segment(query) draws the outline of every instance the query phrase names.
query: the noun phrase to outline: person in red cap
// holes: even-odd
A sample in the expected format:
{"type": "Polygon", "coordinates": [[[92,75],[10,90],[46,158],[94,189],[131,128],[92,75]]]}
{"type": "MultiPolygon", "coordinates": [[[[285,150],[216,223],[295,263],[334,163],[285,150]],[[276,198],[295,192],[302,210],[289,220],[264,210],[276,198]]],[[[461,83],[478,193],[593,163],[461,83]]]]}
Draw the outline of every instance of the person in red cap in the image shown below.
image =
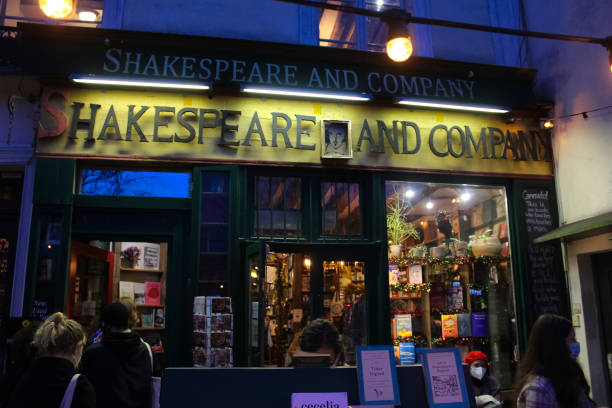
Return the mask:
{"type": "Polygon", "coordinates": [[[476,397],[477,407],[481,407],[496,406],[490,403],[501,402],[501,387],[499,382],[492,376],[488,372],[488,360],[487,355],[479,351],[472,351],[466,355],[464,362],[469,365],[474,394],[476,397]],[[495,401],[491,401],[491,398],[486,397],[492,397],[495,401]]]}

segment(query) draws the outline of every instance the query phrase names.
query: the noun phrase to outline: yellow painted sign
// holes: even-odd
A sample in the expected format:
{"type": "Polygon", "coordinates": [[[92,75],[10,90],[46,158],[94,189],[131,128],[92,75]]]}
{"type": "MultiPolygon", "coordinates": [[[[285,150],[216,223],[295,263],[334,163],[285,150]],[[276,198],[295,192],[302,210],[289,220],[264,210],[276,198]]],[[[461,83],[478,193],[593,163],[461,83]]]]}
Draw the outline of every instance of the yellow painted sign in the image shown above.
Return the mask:
{"type": "Polygon", "coordinates": [[[37,150],[38,154],[82,157],[137,158],[210,162],[289,163],[316,165],[337,165],[424,170],[541,176],[552,176],[552,152],[547,134],[535,128],[525,128],[525,124],[507,124],[497,115],[415,110],[399,107],[382,107],[365,104],[344,104],[333,102],[296,101],[253,97],[223,97],[189,94],[70,89],[47,90],[43,94],[41,120],[39,124],[37,150]]]}

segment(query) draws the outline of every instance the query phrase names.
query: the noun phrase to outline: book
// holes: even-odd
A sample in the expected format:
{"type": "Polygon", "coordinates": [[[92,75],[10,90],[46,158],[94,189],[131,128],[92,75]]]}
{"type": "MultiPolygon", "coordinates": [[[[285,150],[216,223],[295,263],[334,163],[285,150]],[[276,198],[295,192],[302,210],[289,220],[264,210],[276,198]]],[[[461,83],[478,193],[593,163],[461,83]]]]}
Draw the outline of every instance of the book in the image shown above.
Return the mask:
{"type": "Polygon", "coordinates": [[[119,295],[120,299],[123,298],[130,298],[128,299],[134,300],[134,282],[126,281],[120,281],[119,284],[119,295]]]}
{"type": "Polygon", "coordinates": [[[141,283],[135,282],[133,284],[134,299],[134,303],[137,304],[145,304],[145,295],[146,287],[145,283],[141,283]]]}
{"type": "Polygon", "coordinates": [[[412,316],[409,314],[401,314],[395,316],[396,327],[397,337],[408,337],[412,336],[412,316]]]}
{"type": "Polygon", "coordinates": [[[142,327],[154,327],[154,312],[151,308],[151,310],[143,311],[141,315],[141,319],[142,327]]]}
{"type": "Polygon", "coordinates": [[[472,336],[471,325],[471,315],[468,313],[457,314],[458,328],[458,336],[461,337],[470,337],[472,336]]]}
{"type": "Polygon", "coordinates": [[[155,308],[154,311],[154,327],[164,327],[165,325],[165,309],[163,308],[155,308]]]}
{"type": "Polygon", "coordinates": [[[430,299],[430,305],[431,309],[446,310],[446,293],[444,283],[439,282],[435,282],[431,284],[430,299]]]}
{"type": "Polygon", "coordinates": [[[472,313],[472,333],[474,337],[488,337],[488,318],[486,313],[472,313]]]}
{"type": "Polygon", "coordinates": [[[395,284],[399,283],[399,266],[396,264],[390,264],[388,268],[389,274],[389,284],[395,284]]]}
{"type": "Polygon", "coordinates": [[[408,275],[410,284],[423,284],[422,265],[410,265],[408,275]]]}
{"type": "Polygon", "coordinates": [[[145,284],[145,304],[150,305],[160,305],[161,295],[161,282],[146,281],[145,284]]]}
{"type": "Polygon", "coordinates": [[[442,329],[442,339],[450,338],[454,338],[458,337],[457,315],[445,315],[441,315],[442,329]]]}
{"type": "Polygon", "coordinates": [[[463,309],[464,306],[463,301],[463,288],[461,287],[459,282],[452,282],[452,286],[448,286],[446,289],[447,293],[447,308],[451,310],[458,309],[463,309]]]}
{"type": "Polygon", "coordinates": [[[399,344],[399,348],[400,364],[403,365],[416,364],[415,346],[415,342],[405,342],[399,344]]]}

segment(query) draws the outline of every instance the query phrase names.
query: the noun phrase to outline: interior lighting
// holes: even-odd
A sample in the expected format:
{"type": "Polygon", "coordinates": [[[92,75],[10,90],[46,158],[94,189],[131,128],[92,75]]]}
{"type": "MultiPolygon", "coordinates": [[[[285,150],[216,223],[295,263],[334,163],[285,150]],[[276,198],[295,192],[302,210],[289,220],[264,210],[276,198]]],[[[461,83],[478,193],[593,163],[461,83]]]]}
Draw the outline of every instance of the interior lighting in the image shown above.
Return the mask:
{"type": "Polygon", "coordinates": [[[49,243],[47,247],[49,248],[47,249],[49,249],[53,248],[52,247],[49,243]]]}
{"type": "Polygon", "coordinates": [[[406,21],[400,18],[383,19],[387,23],[388,29],[386,48],[386,53],[391,60],[397,62],[404,62],[412,55],[413,47],[408,31],[406,21]]]}
{"type": "Polygon", "coordinates": [[[508,113],[511,109],[504,107],[500,107],[483,105],[469,104],[463,104],[446,102],[430,101],[425,101],[416,99],[404,98],[397,98],[396,103],[403,105],[430,108],[434,108],[465,111],[493,113],[508,113]]]}
{"type": "Polygon", "coordinates": [[[547,119],[544,123],[543,125],[544,127],[549,129],[555,126],[554,125],[554,124],[552,120],[551,119],[547,119]]]}
{"type": "Polygon", "coordinates": [[[241,90],[245,93],[266,95],[288,97],[294,97],[316,99],[332,100],[355,101],[360,102],[372,100],[371,94],[361,93],[346,93],[330,92],[308,91],[296,89],[263,87],[242,86],[241,90]]]}
{"type": "Polygon", "coordinates": [[[208,90],[211,88],[210,84],[202,82],[171,81],[155,80],[133,78],[109,77],[103,76],[83,75],[71,74],[70,78],[73,82],[80,83],[98,85],[123,86],[153,88],[178,89],[201,90],[208,90]]]}
{"type": "Polygon", "coordinates": [[[250,274],[251,277],[257,279],[258,277],[257,271],[253,270],[252,270],[250,274]]]}
{"type": "Polygon", "coordinates": [[[405,196],[408,198],[410,198],[414,197],[415,193],[414,191],[409,189],[405,192],[405,196]]]}
{"type": "Polygon", "coordinates": [[[428,209],[432,209],[434,206],[434,205],[432,201],[428,201],[426,204],[426,208],[428,209]]]}
{"type": "Polygon", "coordinates": [[[309,267],[311,266],[311,262],[310,258],[305,258],[304,261],[304,265],[305,267],[309,267]]]}
{"type": "Polygon", "coordinates": [[[93,22],[97,21],[97,14],[95,11],[89,10],[81,10],[83,11],[79,11],[78,16],[81,21],[84,21],[93,22]]]}
{"type": "Polygon", "coordinates": [[[343,266],[344,266],[344,261],[340,261],[340,265],[343,266]]]}
{"type": "Polygon", "coordinates": [[[464,192],[461,196],[461,200],[463,201],[467,201],[471,198],[471,194],[467,192],[464,192]]]}
{"type": "Polygon", "coordinates": [[[219,285],[220,289],[223,289],[225,287],[223,286],[225,285],[221,284],[219,285]]]}
{"type": "Polygon", "coordinates": [[[68,16],[72,13],[73,9],[73,0],[39,0],[39,6],[45,15],[51,18],[59,19],[64,18],[68,16]]]}

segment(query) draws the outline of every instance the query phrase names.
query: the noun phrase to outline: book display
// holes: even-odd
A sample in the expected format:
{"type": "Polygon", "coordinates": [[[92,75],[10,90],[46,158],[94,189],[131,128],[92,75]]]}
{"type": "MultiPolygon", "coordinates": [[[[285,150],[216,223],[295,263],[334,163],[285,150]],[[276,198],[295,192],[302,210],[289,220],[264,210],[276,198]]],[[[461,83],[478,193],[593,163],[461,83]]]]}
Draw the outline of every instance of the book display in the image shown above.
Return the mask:
{"type": "Polygon", "coordinates": [[[510,346],[515,329],[512,325],[512,319],[515,315],[511,285],[512,273],[508,256],[509,242],[504,190],[476,187],[467,194],[465,188],[427,183],[396,183],[388,186],[388,215],[396,211],[395,218],[388,216],[389,242],[397,241],[401,251],[396,257],[390,247],[389,256],[389,288],[392,337],[399,363],[404,364],[412,360],[406,350],[425,348],[459,347],[463,354],[473,350],[480,350],[489,355],[492,363],[491,370],[494,375],[498,367],[510,367],[512,363],[510,346]],[[402,240],[391,236],[402,222],[404,229],[413,232],[404,234],[402,240]],[[406,191],[420,191],[424,195],[420,200],[416,192],[410,200],[406,191]]]}
{"type": "Polygon", "coordinates": [[[196,367],[233,367],[233,356],[232,352],[233,342],[233,318],[231,300],[229,297],[198,296],[194,298],[193,311],[193,342],[192,346],[193,364],[196,367]]]}
{"type": "Polygon", "coordinates": [[[116,242],[114,246],[116,263],[113,279],[118,289],[113,300],[117,301],[127,298],[134,302],[137,312],[137,320],[132,329],[139,332],[142,338],[150,344],[153,351],[159,354],[163,353],[163,342],[165,326],[165,301],[167,250],[167,244],[148,243],[142,242],[116,242]]]}

